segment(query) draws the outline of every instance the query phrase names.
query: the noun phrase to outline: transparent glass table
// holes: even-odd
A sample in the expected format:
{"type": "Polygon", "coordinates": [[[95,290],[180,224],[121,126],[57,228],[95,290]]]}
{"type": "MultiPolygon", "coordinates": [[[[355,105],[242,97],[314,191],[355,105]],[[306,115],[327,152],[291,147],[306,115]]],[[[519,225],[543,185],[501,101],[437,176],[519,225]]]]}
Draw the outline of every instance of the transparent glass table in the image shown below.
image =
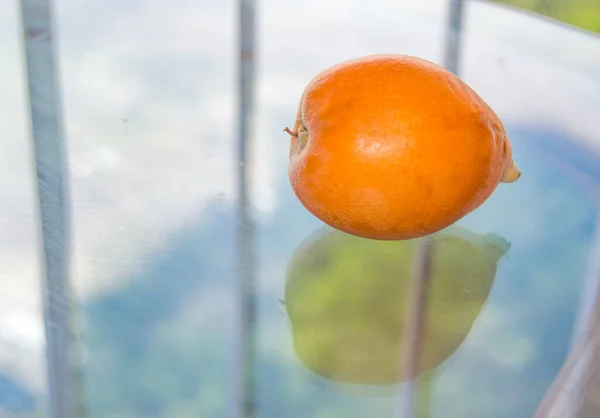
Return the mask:
{"type": "Polygon", "coordinates": [[[570,352],[589,330],[600,277],[600,240],[598,233],[600,198],[600,37],[522,12],[478,1],[465,1],[459,19],[449,19],[449,9],[462,3],[442,1],[247,1],[121,1],[59,0],[49,12],[42,0],[0,4],[0,147],[0,417],[102,418],[199,417],[357,417],[529,418],[561,390],[549,391],[570,352]],[[515,184],[499,187],[489,202],[438,236],[416,377],[403,380],[402,358],[416,242],[384,243],[358,239],[330,230],[304,210],[289,187],[287,176],[288,139],[281,129],[292,122],[301,90],[315,73],[337,61],[373,53],[401,53],[419,56],[443,64],[456,63],[454,70],[496,109],[508,129],[523,177],[515,184]],[[239,10],[246,10],[241,27],[239,10]]]}

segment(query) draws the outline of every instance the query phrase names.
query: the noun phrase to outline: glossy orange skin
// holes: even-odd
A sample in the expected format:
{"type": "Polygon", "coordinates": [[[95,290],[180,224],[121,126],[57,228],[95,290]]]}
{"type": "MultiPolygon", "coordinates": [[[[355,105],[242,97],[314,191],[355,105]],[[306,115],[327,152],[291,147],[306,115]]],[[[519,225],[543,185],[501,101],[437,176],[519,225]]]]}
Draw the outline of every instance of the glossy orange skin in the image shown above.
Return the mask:
{"type": "Polygon", "coordinates": [[[501,121],[491,108],[470,88],[456,76],[436,64],[414,57],[399,55],[375,55],[343,62],[320,73],[307,86],[302,96],[291,140],[289,176],[293,190],[306,209],[327,224],[342,231],[362,237],[384,240],[410,239],[434,233],[452,224],[484,203],[496,188],[510,163],[512,155],[511,145],[501,121]],[[308,130],[308,139],[304,145],[295,133],[308,130]]]}

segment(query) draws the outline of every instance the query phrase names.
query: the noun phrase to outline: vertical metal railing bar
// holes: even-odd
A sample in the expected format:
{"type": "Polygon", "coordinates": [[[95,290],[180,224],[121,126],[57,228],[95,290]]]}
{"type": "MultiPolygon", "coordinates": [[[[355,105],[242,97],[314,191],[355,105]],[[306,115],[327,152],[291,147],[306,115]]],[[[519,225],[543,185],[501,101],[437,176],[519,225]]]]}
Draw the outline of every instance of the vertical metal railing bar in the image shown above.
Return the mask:
{"type": "MultiPolygon", "coordinates": [[[[591,310],[589,324],[585,338],[587,348],[585,365],[582,373],[577,382],[576,391],[579,395],[576,404],[578,418],[595,418],[600,416],[600,400],[599,396],[600,390],[600,299],[596,299],[594,306],[591,310]]],[[[600,280],[600,275],[596,277],[600,280]]]]}
{"type": "MultiPolygon", "coordinates": [[[[590,341],[594,332],[598,332],[597,303],[600,293],[600,217],[597,217],[596,222],[593,240],[590,253],[590,258],[579,304],[579,310],[572,337],[570,350],[573,350],[578,341],[590,341]]],[[[589,389],[585,387],[590,367],[598,367],[598,353],[592,352],[587,355],[586,360],[586,366],[582,368],[575,385],[574,392],[581,395],[574,402],[576,409],[584,404],[587,393],[589,389]]]]}
{"type": "MultiPolygon", "coordinates": [[[[573,350],[578,341],[590,341],[598,346],[600,337],[598,337],[600,316],[600,215],[596,219],[593,241],[590,253],[590,259],[579,305],[579,310],[571,343],[571,349],[573,350]]],[[[588,410],[592,409],[596,414],[600,409],[599,405],[589,406],[591,399],[598,399],[600,393],[593,393],[599,390],[600,370],[600,353],[599,348],[595,346],[588,350],[587,361],[576,383],[575,393],[580,395],[576,402],[576,408],[583,408],[580,412],[582,416],[591,416],[588,410]],[[592,380],[596,384],[589,384],[592,380]]]]}
{"type": "Polygon", "coordinates": [[[548,418],[568,416],[577,417],[598,416],[600,409],[598,398],[600,367],[600,264],[598,256],[600,252],[600,217],[596,219],[595,231],[591,253],[591,258],[585,283],[582,289],[582,298],[580,302],[578,316],[572,338],[570,353],[539,406],[535,418],[548,418]]]}
{"type": "Polygon", "coordinates": [[[596,220],[595,229],[590,254],[590,258],[580,298],[579,308],[571,341],[571,347],[574,347],[577,341],[586,335],[590,328],[593,318],[594,303],[600,294],[600,216],[596,220]]]}
{"type": "Polygon", "coordinates": [[[430,283],[432,263],[434,248],[434,241],[430,235],[417,240],[415,249],[414,262],[412,273],[411,288],[408,298],[406,322],[402,350],[403,355],[401,363],[402,371],[402,380],[406,383],[401,401],[399,415],[400,417],[411,418],[416,416],[417,383],[416,379],[418,375],[423,342],[425,334],[427,309],[428,293],[430,283]]]}
{"type": "Polygon", "coordinates": [[[237,165],[238,169],[237,254],[237,313],[235,332],[236,344],[232,378],[232,388],[229,418],[249,418],[254,416],[255,323],[256,319],[255,296],[255,272],[256,264],[254,243],[255,227],[251,212],[250,189],[250,175],[251,171],[250,152],[252,148],[252,137],[254,113],[255,69],[255,4],[253,0],[239,0],[239,15],[238,110],[238,146],[237,165]]]}
{"type": "Polygon", "coordinates": [[[449,0],[448,21],[447,31],[445,36],[444,67],[458,76],[459,68],[462,32],[463,26],[464,4],[464,0],[449,0]]]}
{"type": "Polygon", "coordinates": [[[589,332],[577,342],[540,404],[535,414],[535,418],[561,418],[565,417],[582,418],[600,417],[600,401],[598,397],[600,386],[600,299],[598,299],[591,313],[592,317],[589,332]]]}
{"type": "MultiPolygon", "coordinates": [[[[417,244],[415,255],[415,263],[411,282],[404,342],[402,349],[403,356],[402,363],[403,379],[406,383],[400,405],[399,416],[405,418],[413,418],[417,416],[416,403],[418,396],[418,386],[416,380],[423,340],[425,334],[428,292],[430,285],[431,268],[433,260],[434,248],[432,236],[428,236],[420,239],[417,244]]],[[[458,76],[463,23],[464,4],[463,0],[449,0],[447,27],[444,42],[444,67],[458,76]]],[[[426,390],[431,390],[431,382],[428,382],[426,390]]]]}
{"type": "Polygon", "coordinates": [[[32,133],[36,165],[38,198],[45,265],[42,290],[46,343],[49,414],[50,418],[74,418],[82,412],[79,408],[82,400],[78,395],[80,388],[77,381],[79,375],[74,355],[73,344],[75,337],[72,315],[72,297],[70,288],[68,208],[69,193],[66,180],[65,147],[63,139],[61,107],[54,44],[51,4],[49,0],[21,0],[21,9],[29,93],[32,133]]]}

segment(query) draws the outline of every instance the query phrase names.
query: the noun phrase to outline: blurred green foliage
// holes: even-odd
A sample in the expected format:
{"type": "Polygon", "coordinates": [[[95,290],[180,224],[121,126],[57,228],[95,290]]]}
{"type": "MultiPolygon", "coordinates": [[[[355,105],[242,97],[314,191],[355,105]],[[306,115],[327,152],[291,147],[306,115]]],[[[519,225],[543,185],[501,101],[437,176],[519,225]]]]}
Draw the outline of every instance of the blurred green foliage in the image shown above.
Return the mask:
{"type": "Polygon", "coordinates": [[[596,0],[493,0],[493,2],[507,4],[535,12],[581,28],[598,33],[600,33],[600,1],[596,0]]]}

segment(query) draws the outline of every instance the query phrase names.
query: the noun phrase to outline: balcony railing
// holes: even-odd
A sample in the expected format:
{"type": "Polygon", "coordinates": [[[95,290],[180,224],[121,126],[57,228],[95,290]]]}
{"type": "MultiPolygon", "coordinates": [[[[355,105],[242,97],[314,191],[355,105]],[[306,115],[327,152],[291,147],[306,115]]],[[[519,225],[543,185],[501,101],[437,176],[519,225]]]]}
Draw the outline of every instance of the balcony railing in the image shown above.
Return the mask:
{"type": "MultiPolygon", "coordinates": [[[[45,264],[43,288],[49,398],[49,417],[54,418],[72,418],[84,416],[82,387],[78,360],[80,356],[77,340],[77,327],[72,310],[70,285],[69,208],[69,190],[66,172],[58,69],[55,57],[53,8],[49,0],[21,0],[25,50],[27,61],[30,111],[33,143],[35,152],[43,250],[45,264]]],[[[248,153],[254,142],[252,137],[254,110],[256,39],[254,28],[257,5],[254,0],[238,0],[239,29],[238,46],[238,152],[236,157],[238,193],[237,231],[238,299],[236,318],[237,349],[231,363],[228,418],[254,417],[252,376],[255,329],[256,262],[254,256],[255,242],[253,217],[250,211],[248,178],[252,168],[248,153]]],[[[587,283],[574,336],[573,351],[539,409],[537,418],[591,416],[598,410],[597,399],[600,394],[599,379],[588,373],[600,369],[600,308],[597,301],[600,279],[600,238],[596,238],[594,258],[590,264],[587,283]]],[[[410,303],[404,361],[409,372],[418,359],[428,279],[430,243],[425,238],[416,257],[412,299],[410,303]]],[[[450,70],[459,74],[464,1],[449,0],[445,41],[444,64],[450,70]]],[[[398,409],[398,417],[415,417],[415,388],[409,388],[398,409]]]]}

